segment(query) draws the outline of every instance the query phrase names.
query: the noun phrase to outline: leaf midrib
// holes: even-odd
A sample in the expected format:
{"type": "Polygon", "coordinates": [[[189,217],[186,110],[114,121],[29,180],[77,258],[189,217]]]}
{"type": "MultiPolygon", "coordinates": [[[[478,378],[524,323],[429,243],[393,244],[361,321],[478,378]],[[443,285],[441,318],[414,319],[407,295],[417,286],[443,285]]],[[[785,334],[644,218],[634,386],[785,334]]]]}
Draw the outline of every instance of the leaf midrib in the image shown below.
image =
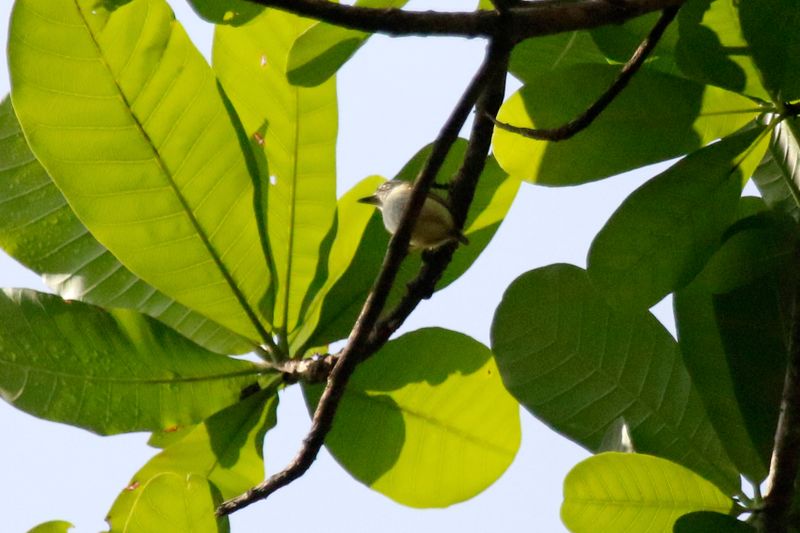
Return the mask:
{"type": "Polygon", "coordinates": [[[244,295],[236,284],[231,274],[227,269],[209,239],[174,180],[166,165],[140,120],[132,111],[132,107],[111,68],[96,37],[81,8],[78,0],[72,0],[75,8],[90,38],[99,58],[114,84],[128,114],[154,156],[156,163],[167,180],[171,189],[177,198],[187,218],[231,291],[244,312],[264,341],[270,337],[255,312],[248,303],[244,295]]]}
{"type": "Polygon", "coordinates": [[[32,372],[38,374],[79,381],[89,381],[99,383],[112,383],[153,385],[215,381],[222,381],[238,377],[251,376],[257,376],[263,374],[264,370],[257,368],[252,368],[210,375],[193,376],[170,378],[153,378],[139,379],[120,377],[110,377],[76,374],[65,371],[59,371],[3,360],[0,364],[0,368],[17,367],[28,373],[32,372]]]}
{"type": "Polygon", "coordinates": [[[366,401],[371,401],[392,410],[392,406],[397,406],[397,410],[419,420],[444,432],[455,436],[462,440],[469,442],[483,448],[488,449],[500,455],[505,456],[512,455],[517,451],[514,449],[508,449],[465,432],[454,426],[445,424],[443,421],[412,409],[404,405],[399,403],[387,393],[376,391],[376,395],[371,395],[365,390],[357,390],[347,389],[345,393],[347,395],[356,397],[366,401]],[[391,398],[392,402],[387,401],[385,398],[391,398]]]}

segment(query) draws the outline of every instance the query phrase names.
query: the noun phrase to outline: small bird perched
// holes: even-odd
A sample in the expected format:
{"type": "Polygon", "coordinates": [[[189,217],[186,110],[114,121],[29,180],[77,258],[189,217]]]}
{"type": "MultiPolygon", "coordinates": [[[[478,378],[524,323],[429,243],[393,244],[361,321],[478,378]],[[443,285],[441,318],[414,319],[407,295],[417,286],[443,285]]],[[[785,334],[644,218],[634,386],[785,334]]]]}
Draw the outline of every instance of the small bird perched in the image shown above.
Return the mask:
{"type": "MultiPolygon", "coordinates": [[[[429,192],[412,231],[410,246],[416,248],[433,249],[450,242],[457,241],[463,244],[468,244],[468,239],[456,228],[452,214],[446,201],[435,193],[429,192]]],[[[389,180],[380,185],[374,195],[359,199],[359,202],[377,206],[381,210],[385,228],[393,235],[396,231],[411,196],[412,190],[412,183],[401,180],[389,180]]]]}

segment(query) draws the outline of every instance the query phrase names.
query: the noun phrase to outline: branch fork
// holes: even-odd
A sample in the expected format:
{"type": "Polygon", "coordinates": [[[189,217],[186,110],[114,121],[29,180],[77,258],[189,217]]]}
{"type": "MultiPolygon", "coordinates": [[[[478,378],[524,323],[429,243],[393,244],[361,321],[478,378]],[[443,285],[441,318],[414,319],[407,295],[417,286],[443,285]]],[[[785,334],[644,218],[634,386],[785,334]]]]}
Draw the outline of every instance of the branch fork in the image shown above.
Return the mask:
{"type": "Polygon", "coordinates": [[[265,498],[303,475],[313,463],[324,442],[347,384],[358,364],[379,350],[422,300],[431,296],[440,277],[452,259],[456,247],[446,245],[423,255],[423,264],[416,278],[408,284],[407,292],[395,308],[383,314],[388,295],[402,262],[407,254],[412,229],[428,193],[448,153],[470,113],[475,109],[476,116],[462,165],[449,187],[449,198],[457,228],[463,226],[490,148],[496,115],[503,101],[508,63],[513,46],[522,39],[620,22],[651,11],[667,9],[659,23],[666,27],[683,0],[623,0],[612,2],[585,0],[566,2],[555,0],[515,3],[498,0],[496,11],[479,11],[463,13],[409,12],[397,9],[377,9],[348,6],[321,0],[249,0],[253,2],[350,28],[396,35],[452,35],[489,38],[486,57],[439,133],[429,157],[414,183],[411,198],[397,230],[391,238],[380,270],[345,346],[339,354],[323,356],[306,364],[302,361],[289,361],[280,370],[288,380],[322,379],[323,374],[327,376],[326,386],[313,416],[311,427],[298,453],[284,469],[242,495],[222,503],[217,510],[217,516],[227,515],[265,498]]]}

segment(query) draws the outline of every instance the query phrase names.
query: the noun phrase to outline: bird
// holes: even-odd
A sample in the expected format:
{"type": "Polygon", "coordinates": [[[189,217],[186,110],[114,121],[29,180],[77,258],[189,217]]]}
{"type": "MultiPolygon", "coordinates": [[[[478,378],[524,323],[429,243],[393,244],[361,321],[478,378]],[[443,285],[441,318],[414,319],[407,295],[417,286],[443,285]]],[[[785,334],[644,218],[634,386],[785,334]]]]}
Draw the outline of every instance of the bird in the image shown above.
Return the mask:
{"type": "MultiPolygon", "coordinates": [[[[446,201],[435,193],[429,191],[412,231],[410,242],[411,247],[415,249],[434,249],[448,243],[457,242],[468,245],[468,240],[456,226],[452,213],[446,201]]],[[[402,217],[412,193],[412,183],[402,180],[394,179],[386,181],[379,186],[373,195],[359,199],[358,202],[376,206],[381,211],[384,225],[389,234],[394,234],[399,226],[402,217]]]]}

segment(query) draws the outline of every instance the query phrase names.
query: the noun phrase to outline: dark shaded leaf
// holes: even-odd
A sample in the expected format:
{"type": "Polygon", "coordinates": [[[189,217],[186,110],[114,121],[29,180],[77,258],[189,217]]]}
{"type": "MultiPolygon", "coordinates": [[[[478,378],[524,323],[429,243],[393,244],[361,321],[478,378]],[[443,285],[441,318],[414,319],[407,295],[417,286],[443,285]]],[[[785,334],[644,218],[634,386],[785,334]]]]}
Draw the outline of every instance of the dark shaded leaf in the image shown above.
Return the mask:
{"type": "Polygon", "coordinates": [[[648,309],[668,294],[690,282],[719,245],[722,233],[735,216],[743,182],[750,174],[760,159],[765,147],[757,143],[764,127],[752,127],[689,155],[633,192],[615,212],[594,239],[588,257],[588,272],[594,284],[604,292],[612,304],[637,309],[648,309]]]}
{"type": "Polygon", "coordinates": [[[585,271],[572,265],[557,264],[524,273],[509,286],[496,312],[492,326],[492,347],[506,387],[533,414],[573,441],[593,451],[598,450],[608,429],[621,417],[627,422],[635,450],[671,460],[691,469],[732,495],[739,490],[739,475],[727,456],[707,416],[699,396],[682,362],[677,343],[651,313],[626,311],[610,307],[597,289],[592,286],[585,271]]]}
{"type": "Polygon", "coordinates": [[[242,391],[257,382],[261,369],[254,364],[221,356],[207,351],[155,320],[130,310],[106,311],[84,303],[64,301],[56,296],[28,290],[5,290],[0,293],[0,394],[8,402],[33,415],[78,426],[103,434],[148,430],[153,431],[179,425],[192,424],[237,401],[242,391]]]}
{"type": "Polygon", "coordinates": [[[709,416],[730,456],[744,475],[756,484],[765,478],[768,472],[785,368],[788,321],[787,296],[796,280],[791,275],[795,237],[790,224],[767,214],[759,214],[740,221],[729,231],[725,242],[694,281],[675,295],[675,310],[679,340],[684,360],[707,409],[709,416]]]}
{"type": "Polygon", "coordinates": [[[765,88],[776,102],[787,102],[800,98],[800,78],[797,74],[800,70],[800,14],[797,3],[793,0],[772,0],[765,2],[754,0],[741,0],[736,2],[743,35],[749,45],[749,51],[759,71],[765,88]]]}
{"type": "Polygon", "coordinates": [[[676,61],[682,72],[686,75],[699,81],[765,100],[768,96],[761,82],[758,71],[748,50],[748,45],[743,36],[735,0],[688,0],[681,8],[678,17],[679,37],[676,47],[676,61]]]}
{"type": "Polygon", "coordinates": [[[673,527],[673,533],[756,533],[756,528],[729,515],[710,511],[696,511],[682,516],[676,521],[673,527]]]}
{"type": "Polygon", "coordinates": [[[234,26],[238,26],[244,24],[259,15],[266,8],[264,6],[244,0],[187,0],[190,5],[197,14],[205,20],[217,24],[222,24],[234,26]]]}

